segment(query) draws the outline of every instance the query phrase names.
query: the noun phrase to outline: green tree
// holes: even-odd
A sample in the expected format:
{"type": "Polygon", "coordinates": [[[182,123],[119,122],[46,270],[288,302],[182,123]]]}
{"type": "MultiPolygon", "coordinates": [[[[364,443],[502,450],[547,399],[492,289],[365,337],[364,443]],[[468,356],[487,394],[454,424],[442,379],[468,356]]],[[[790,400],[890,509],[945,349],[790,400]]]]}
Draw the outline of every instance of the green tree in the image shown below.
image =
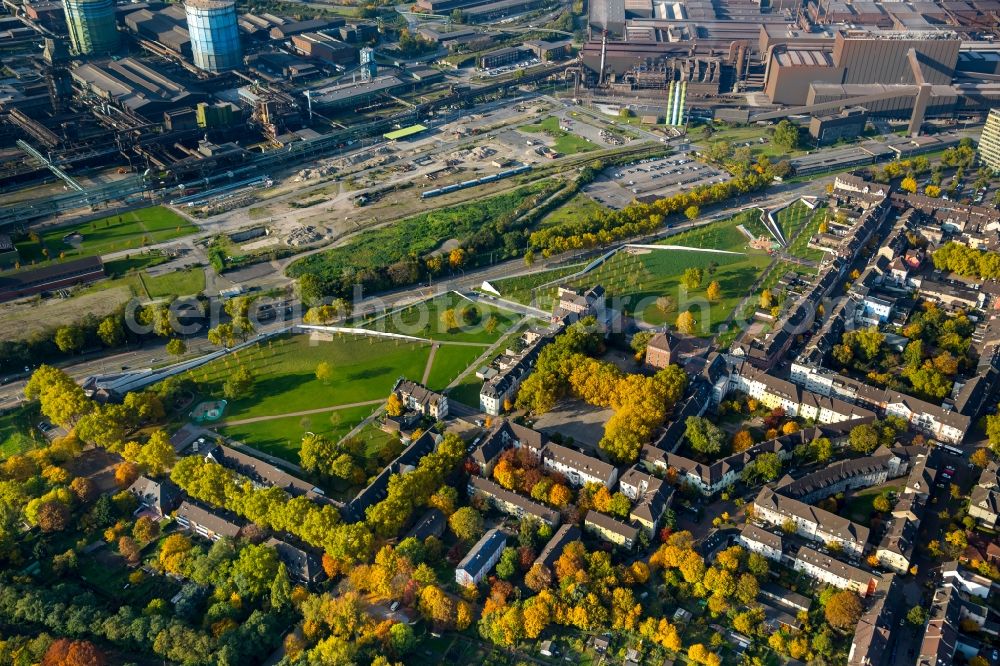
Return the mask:
{"type": "Polygon", "coordinates": [[[921,627],[926,623],[927,617],[927,612],[922,606],[916,605],[909,610],[906,617],[907,621],[914,626],[921,627]]]}
{"type": "Polygon", "coordinates": [[[166,345],[166,352],[171,355],[176,356],[183,356],[187,351],[186,344],[181,338],[172,338],[166,345]]]}
{"type": "Polygon", "coordinates": [[[518,558],[516,549],[512,547],[508,547],[503,550],[499,561],[496,566],[496,573],[498,577],[504,580],[508,580],[516,573],[518,558]]]}
{"type": "Polygon", "coordinates": [[[685,270],[683,275],[682,282],[688,289],[696,289],[701,285],[704,275],[702,269],[694,267],[685,270]]]}
{"type": "Polygon", "coordinates": [[[775,127],[773,138],[774,144],[786,150],[791,151],[798,148],[800,139],[800,132],[798,127],[786,119],[780,121],[775,127]]]}
{"type": "Polygon", "coordinates": [[[694,450],[707,455],[718,453],[722,448],[725,441],[725,434],[720,428],[706,418],[691,416],[685,421],[685,435],[690,445],[694,450]]]}
{"type": "Polygon", "coordinates": [[[457,538],[466,543],[472,543],[479,539],[482,535],[484,530],[484,524],[482,515],[475,509],[471,507],[462,507],[454,512],[448,519],[449,526],[457,538]]]}
{"type": "Polygon", "coordinates": [[[291,604],[292,587],[287,572],[284,562],[279,562],[276,574],[270,588],[270,604],[272,609],[281,611],[289,608],[291,604]]]}
{"type": "Polygon", "coordinates": [[[121,319],[118,315],[110,315],[102,320],[98,326],[97,335],[106,346],[111,347],[116,347],[122,345],[125,339],[125,335],[121,319]]]}
{"type": "Polygon", "coordinates": [[[230,400],[234,400],[250,396],[254,388],[255,378],[249,369],[244,366],[240,366],[227,378],[223,386],[223,393],[226,398],[230,400]]]}
{"type": "Polygon", "coordinates": [[[64,326],[57,329],[54,337],[54,341],[59,350],[65,353],[75,353],[82,348],[85,340],[84,332],[80,327],[74,326],[64,326]]]}

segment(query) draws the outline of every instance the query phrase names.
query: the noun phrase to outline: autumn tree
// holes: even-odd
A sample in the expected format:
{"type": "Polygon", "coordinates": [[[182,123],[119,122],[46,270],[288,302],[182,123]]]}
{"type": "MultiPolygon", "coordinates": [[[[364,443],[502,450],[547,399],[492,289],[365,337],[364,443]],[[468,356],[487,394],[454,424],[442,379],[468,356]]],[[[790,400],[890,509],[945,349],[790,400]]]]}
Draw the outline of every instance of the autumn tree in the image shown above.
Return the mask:
{"type": "Polygon", "coordinates": [[[739,431],[733,436],[732,443],[732,451],[735,453],[741,452],[752,447],[754,443],[752,435],[748,430],[744,429],[739,431]]]}
{"type": "Polygon", "coordinates": [[[58,328],[53,339],[58,349],[65,353],[75,353],[83,347],[85,340],[85,335],[83,330],[77,326],[65,326],[58,328]]]}
{"type": "Polygon", "coordinates": [[[123,535],[119,538],[118,545],[119,552],[130,566],[138,564],[140,557],[140,548],[131,537],[123,535]]]}
{"type": "Polygon", "coordinates": [[[40,666],[105,666],[108,662],[104,653],[91,642],[83,640],[71,640],[67,638],[60,638],[53,641],[49,646],[41,660],[40,666]]]}
{"type": "Polygon", "coordinates": [[[38,510],[37,518],[38,526],[42,531],[47,533],[61,531],[67,527],[70,515],[68,507],[58,500],[51,500],[42,503],[38,510]]]}
{"type": "Polygon", "coordinates": [[[322,361],[317,364],[315,371],[316,379],[322,383],[327,384],[334,378],[334,371],[332,365],[327,361],[322,361]]]}
{"type": "Polygon", "coordinates": [[[824,611],[825,616],[830,625],[835,628],[844,631],[854,628],[859,620],[862,612],[862,604],[857,594],[848,590],[842,590],[832,594],[827,601],[824,611]]]}
{"type": "Polygon", "coordinates": [[[696,327],[696,321],[694,315],[689,311],[685,311],[678,314],[675,324],[678,331],[685,334],[691,335],[695,333],[696,327]]]}
{"type": "Polygon", "coordinates": [[[719,302],[722,298],[722,291],[720,283],[717,281],[712,281],[707,288],[706,294],[709,301],[714,302],[719,302]]]}
{"type": "Polygon", "coordinates": [[[142,543],[147,543],[152,541],[158,537],[160,533],[159,524],[147,516],[143,516],[138,519],[133,527],[133,537],[142,543]]]}
{"type": "Polygon", "coordinates": [[[386,406],[386,411],[389,416],[397,417],[403,414],[405,407],[400,397],[394,392],[389,395],[386,406]]]}

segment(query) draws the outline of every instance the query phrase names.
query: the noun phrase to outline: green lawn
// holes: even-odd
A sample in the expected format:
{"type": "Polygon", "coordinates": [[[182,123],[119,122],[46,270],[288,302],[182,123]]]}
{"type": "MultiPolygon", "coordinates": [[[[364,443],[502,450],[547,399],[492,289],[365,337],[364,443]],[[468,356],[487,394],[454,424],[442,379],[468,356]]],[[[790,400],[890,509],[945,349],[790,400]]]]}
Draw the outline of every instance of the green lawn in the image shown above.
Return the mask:
{"type": "Polygon", "coordinates": [[[813,216],[814,211],[800,200],[781,210],[775,217],[779,227],[786,240],[792,239],[795,235],[813,216]]]}
{"type": "Polygon", "coordinates": [[[748,251],[748,238],[736,228],[741,224],[753,233],[756,228],[755,224],[760,225],[759,218],[760,213],[759,209],[753,208],[742,212],[728,219],[719,221],[700,227],[688,230],[664,239],[661,243],[666,244],[741,252],[748,251]]]}
{"type": "Polygon", "coordinates": [[[422,376],[429,352],[430,345],[339,334],[328,341],[312,341],[309,335],[298,335],[270,340],[230,355],[191,372],[191,376],[202,388],[201,398],[222,397],[222,385],[230,372],[242,365],[250,369],[256,380],[252,396],[229,402],[225,419],[232,420],[268,415],[276,415],[385,398],[400,376],[419,380],[422,376]],[[326,385],[315,378],[316,367],[322,360],[331,364],[334,376],[326,385]]]}
{"type": "Polygon", "coordinates": [[[494,307],[484,303],[473,303],[452,291],[414,305],[379,319],[374,319],[360,326],[366,329],[398,333],[435,340],[491,344],[497,340],[521,318],[517,315],[494,307]],[[465,325],[460,319],[457,328],[448,330],[445,320],[445,312],[452,309],[456,311],[473,306],[480,315],[465,325]],[[491,316],[495,317],[495,327],[490,331],[486,330],[487,322],[491,316]]]}
{"type": "Polygon", "coordinates": [[[875,512],[873,505],[874,499],[887,490],[894,492],[899,492],[900,486],[895,485],[885,485],[865,489],[858,492],[846,499],[845,504],[839,513],[844,517],[855,522],[867,525],[871,522],[872,516],[875,512]]]}
{"type": "Polygon", "coordinates": [[[35,428],[39,418],[39,413],[37,403],[33,403],[0,415],[0,458],[6,458],[12,455],[19,454],[45,444],[44,440],[35,428]]]}
{"type": "Polygon", "coordinates": [[[541,228],[563,224],[584,217],[595,215],[599,212],[608,209],[585,194],[578,193],[560,207],[544,216],[537,227],[541,228]]]}
{"type": "Polygon", "coordinates": [[[430,389],[441,391],[464,370],[472,365],[486,349],[482,348],[464,346],[442,345],[437,349],[427,384],[430,389]]]}
{"type": "Polygon", "coordinates": [[[128,575],[132,570],[125,567],[120,557],[106,547],[90,556],[81,556],[78,570],[80,577],[100,595],[119,604],[125,604],[143,607],[154,598],[169,599],[177,592],[179,585],[168,578],[161,576],[146,576],[139,584],[129,584],[128,575]]]}
{"type": "MultiPolygon", "coordinates": [[[[598,268],[568,284],[579,287],[600,284],[605,287],[614,307],[625,311],[648,323],[656,325],[673,324],[681,310],[693,311],[700,336],[710,334],[719,323],[723,322],[745,294],[747,289],[769,263],[766,253],[754,251],[749,254],[733,255],[672,250],[663,250],[641,255],[620,253],[598,268]],[[689,268],[701,268],[705,274],[700,286],[683,294],[681,284],[684,271],[689,268]],[[719,281],[723,296],[718,302],[709,304],[706,293],[707,288],[711,281],[719,281]],[[664,313],[656,304],[656,298],[667,295],[672,301],[664,313]]],[[[554,299],[554,289],[546,295],[554,299]]]]}
{"type": "Polygon", "coordinates": [[[205,273],[203,268],[197,267],[190,269],[168,273],[153,277],[144,274],[140,276],[150,297],[159,298],[170,296],[184,296],[195,295],[205,290],[205,273]]]}
{"type": "Polygon", "coordinates": [[[742,147],[749,142],[753,156],[765,155],[773,161],[779,159],[800,154],[804,152],[803,150],[788,151],[774,144],[771,138],[771,132],[769,127],[752,125],[750,126],[726,127],[716,124],[712,126],[715,130],[709,138],[703,138],[703,130],[699,127],[691,130],[690,135],[697,144],[705,146],[718,141],[723,141],[731,144],[733,148],[742,147]],[[765,139],[765,143],[760,143],[761,138],[765,139]]]}
{"type": "Polygon", "coordinates": [[[71,226],[53,229],[44,233],[37,240],[27,236],[15,243],[21,257],[22,264],[37,263],[50,259],[56,259],[62,255],[69,259],[140,248],[196,232],[197,227],[167,208],[155,206],[71,226]],[[83,238],[79,243],[65,242],[64,238],[73,233],[79,233],[83,238]]]}
{"type": "Polygon", "coordinates": [[[218,429],[223,435],[241,442],[253,448],[297,464],[299,463],[299,451],[302,438],[306,432],[312,432],[335,441],[340,439],[377,408],[377,404],[343,409],[305,416],[283,417],[249,424],[233,426],[225,426],[218,429]]]}
{"type": "Polygon", "coordinates": [[[561,267],[520,276],[498,280],[491,282],[492,286],[498,290],[504,299],[529,305],[533,296],[533,290],[539,286],[577,272],[587,264],[575,264],[570,266],[561,267]]]}
{"type": "Polygon", "coordinates": [[[582,137],[559,128],[559,118],[550,115],[538,123],[521,126],[519,130],[530,133],[544,133],[554,139],[553,150],[564,155],[570,155],[599,149],[601,147],[582,137]]]}
{"type": "Polygon", "coordinates": [[[807,247],[812,237],[818,233],[819,227],[828,212],[825,208],[818,207],[814,212],[799,235],[789,246],[787,250],[788,254],[812,261],[821,261],[827,254],[821,250],[807,247]]]}

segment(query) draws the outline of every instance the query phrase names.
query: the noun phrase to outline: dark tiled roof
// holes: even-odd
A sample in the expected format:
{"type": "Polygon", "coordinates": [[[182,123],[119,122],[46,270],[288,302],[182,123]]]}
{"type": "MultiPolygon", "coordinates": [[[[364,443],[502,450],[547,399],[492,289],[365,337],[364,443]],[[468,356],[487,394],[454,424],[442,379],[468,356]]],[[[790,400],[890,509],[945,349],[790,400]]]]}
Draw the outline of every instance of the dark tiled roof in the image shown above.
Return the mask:
{"type": "Polygon", "coordinates": [[[581,531],[577,526],[570,524],[564,524],[555,533],[542,550],[534,563],[543,565],[551,570],[556,560],[558,559],[566,545],[581,538],[581,531]]]}
{"type": "Polygon", "coordinates": [[[486,533],[460,562],[457,569],[467,571],[474,579],[480,574],[493,553],[505,546],[507,535],[496,527],[486,533]]]}
{"type": "Polygon", "coordinates": [[[188,501],[183,501],[177,511],[177,517],[187,519],[192,526],[199,525],[216,534],[234,538],[238,535],[241,529],[240,525],[206,508],[188,501]]]}

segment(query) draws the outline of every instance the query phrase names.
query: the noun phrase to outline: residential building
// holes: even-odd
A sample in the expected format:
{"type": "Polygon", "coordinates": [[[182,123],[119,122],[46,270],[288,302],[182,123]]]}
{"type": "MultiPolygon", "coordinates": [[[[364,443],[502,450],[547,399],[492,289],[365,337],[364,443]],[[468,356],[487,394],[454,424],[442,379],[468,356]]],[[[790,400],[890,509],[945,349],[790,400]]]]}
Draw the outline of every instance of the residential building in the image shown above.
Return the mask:
{"type": "Polygon", "coordinates": [[[887,524],[883,538],[878,544],[874,553],[881,565],[899,574],[904,574],[908,572],[912,564],[918,535],[919,521],[914,521],[902,516],[894,517],[887,524]]]}
{"type": "Polygon", "coordinates": [[[781,407],[788,416],[812,420],[818,423],[825,424],[858,419],[870,419],[875,417],[874,413],[858,405],[803,389],[792,382],[780,379],[748,365],[744,366],[731,376],[732,389],[739,390],[756,399],[763,405],[772,409],[781,407]]]}
{"type": "Polygon", "coordinates": [[[449,413],[448,399],[445,395],[432,391],[421,384],[401,378],[397,381],[392,390],[400,399],[407,409],[415,411],[423,416],[437,420],[446,419],[449,413]]]}
{"type": "Polygon", "coordinates": [[[311,550],[294,544],[289,541],[271,537],[264,544],[275,549],[279,558],[285,565],[289,576],[292,581],[307,584],[317,583],[324,579],[326,575],[322,565],[320,556],[311,550]]]}
{"type": "Polygon", "coordinates": [[[278,487],[293,496],[304,496],[315,501],[325,501],[325,492],[312,483],[296,477],[272,464],[229,446],[217,444],[204,453],[204,459],[218,464],[249,479],[258,487],[278,487]]]}
{"type": "Polygon", "coordinates": [[[533,563],[544,566],[552,571],[556,561],[561,555],[564,549],[569,543],[580,540],[582,534],[580,530],[577,526],[570,524],[564,524],[552,536],[533,563]]]}
{"type": "Polygon", "coordinates": [[[857,624],[848,654],[848,666],[888,666],[888,659],[891,653],[890,646],[891,635],[897,621],[897,596],[900,590],[897,577],[892,574],[885,574],[877,584],[870,604],[857,624]]]}
{"type": "Polygon", "coordinates": [[[794,480],[787,477],[779,482],[777,488],[784,496],[809,503],[846,491],[875,486],[905,473],[908,467],[908,460],[899,452],[894,452],[884,447],[879,447],[872,455],[838,461],[810,474],[794,480]]]}
{"type": "Polygon", "coordinates": [[[784,606],[795,612],[808,612],[811,606],[812,602],[810,598],[773,583],[765,582],[760,585],[759,595],[771,601],[784,606]]]}
{"type": "Polygon", "coordinates": [[[995,172],[1000,172],[1000,108],[991,108],[983,128],[978,146],[978,151],[981,161],[995,172]]]}
{"type": "MultiPolygon", "coordinates": [[[[870,413],[877,411],[883,414],[899,416],[910,423],[915,428],[940,441],[956,444],[961,442],[971,424],[970,418],[946,406],[930,403],[899,392],[870,386],[860,381],[839,374],[822,367],[818,363],[799,360],[792,364],[790,376],[791,381],[817,394],[861,406],[870,413]]],[[[772,396],[768,401],[776,402],[772,396]]]]}
{"type": "Polygon", "coordinates": [[[971,571],[956,561],[945,562],[941,567],[942,585],[949,585],[954,587],[966,594],[984,599],[988,599],[992,590],[996,585],[990,579],[971,571]]]}
{"type": "Polygon", "coordinates": [[[748,522],[743,525],[738,540],[747,550],[757,553],[775,562],[781,562],[784,550],[783,538],[780,534],[766,530],[748,522]]]}
{"type": "Polygon", "coordinates": [[[879,578],[876,574],[868,572],[815,550],[807,546],[801,546],[796,554],[793,565],[793,569],[801,572],[819,581],[839,588],[853,591],[863,597],[867,597],[875,591],[879,578]]]}
{"type": "Polygon", "coordinates": [[[542,462],[545,468],[559,473],[566,477],[569,482],[576,486],[582,486],[588,483],[598,483],[610,489],[615,485],[618,473],[617,468],[611,464],[568,447],[550,442],[542,450],[542,462]]]}
{"type": "Polygon", "coordinates": [[[565,325],[558,323],[553,327],[542,332],[534,331],[526,332],[521,339],[525,346],[519,354],[507,349],[508,355],[515,359],[512,363],[506,366],[484,382],[480,392],[480,410],[491,416],[498,416],[504,408],[505,400],[513,401],[520,384],[530,373],[542,349],[553,340],[554,336],[561,332],[565,325]]]}
{"type": "Polygon", "coordinates": [[[399,457],[391,462],[363,489],[350,501],[343,508],[344,519],[350,522],[357,522],[364,519],[368,508],[387,498],[389,481],[393,475],[399,475],[408,473],[416,468],[422,458],[434,451],[440,436],[431,431],[427,431],[403,450],[399,457]]]}
{"type": "Polygon", "coordinates": [[[757,519],[771,525],[784,528],[789,525],[795,525],[795,533],[805,538],[824,544],[838,544],[844,553],[851,557],[860,557],[864,552],[869,536],[869,528],[822,509],[778,494],[765,485],[754,500],[754,514],[757,519]]]}
{"type": "Polygon", "coordinates": [[[648,341],[646,351],[645,362],[647,367],[658,370],[663,369],[675,361],[671,359],[675,357],[677,346],[677,341],[674,335],[668,330],[659,331],[648,341]]]}
{"type": "Polygon", "coordinates": [[[1000,469],[996,462],[991,462],[982,472],[976,486],[972,488],[968,513],[980,523],[991,529],[995,528],[1000,518],[1000,479],[997,474],[1000,469]]]}
{"type": "Polygon", "coordinates": [[[495,508],[503,512],[518,518],[528,516],[539,520],[552,527],[558,525],[561,519],[559,512],[512,491],[508,490],[488,479],[472,476],[469,481],[468,490],[470,497],[478,496],[486,499],[495,508]]]}
{"type": "Polygon", "coordinates": [[[628,471],[624,473],[619,481],[619,490],[634,502],[629,517],[632,522],[641,525],[650,537],[654,536],[655,532],[664,513],[670,505],[674,491],[664,481],[633,466],[628,471]]]}
{"type": "MultiPolygon", "coordinates": [[[[762,442],[744,451],[736,453],[710,464],[702,463],[648,444],[642,448],[640,458],[645,466],[652,469],[660,469],[677,475],[678,480],[691,486],[707,497],[722,490],[738,480],[742,471],[763,453],[775,453],[783,460],[788,460],[797,446],[807,444],[820,437],[826,437],[835,442],[846,438],[849,428],[859,421],[849,421],[812,428],[806,428],[798,432],[762,442]]],[[[676,440],[675,447],[683,436],[684,417],[674,421],[681,431],[676,440]]]]}
{"type": "Polygon", "coordinates": [[[638,529],[628,524],[599,512],[590,509],[586,515],[583,527],[605,540],[629,550],[633,548],[637,541],[639,533],[638,529]]]}
{"type": "Polygon", "coordinates": [[[179,526],[211,541],[216,541],[224,537],[236,538],[241,530],[241,525],[227,518],[200,505],[184,500],[176,511],[175,517],[179,526]]]}
{"type": "Polygon", "coordinates": [[[144,476],[140,476],[129,487],[127,491],[138,499],[140,510],[151,511],[161,518],[178,508],[182,500],[182,494],[179,488],[168,479],[161,481],[156,481],[144,476]]]}
{"type": "Polygon", "coordinates": [[[539,457],[546,441],[545,436],[539,432],[508,420],[498,422],[483,438],[479,445],[474,450],[471,457],[478,467],[481,475],[488,478],[492,475],[492,471],[501,454],[510,447],[519,448],[525,447],[539,457]]]}
{"type": "Polygon", "coordinates": [[[917,666],[951,666],[957,649],[961,609],[961,605],[956,588],[950,585],[937,587],[932,601],[928,620],[924,632],[916,662],[917,666]]]}
{"type": "Polygon", "coordinates": [[[457,583],[466,586],[473,586],[478,584],[489,572],[498,561],[506,544],[507,535],[498,528],[488,530],[461,561],[455,570],[455,579],[457,583]]]}
{"type": "Polygon", "coordinates": [[[440,538],[443,534],[447,525],[447,518],[440,510],[433,508],[427,511],[407,533],[403,539],[412,538],[422,541],[431,536],[440,538]]]}

